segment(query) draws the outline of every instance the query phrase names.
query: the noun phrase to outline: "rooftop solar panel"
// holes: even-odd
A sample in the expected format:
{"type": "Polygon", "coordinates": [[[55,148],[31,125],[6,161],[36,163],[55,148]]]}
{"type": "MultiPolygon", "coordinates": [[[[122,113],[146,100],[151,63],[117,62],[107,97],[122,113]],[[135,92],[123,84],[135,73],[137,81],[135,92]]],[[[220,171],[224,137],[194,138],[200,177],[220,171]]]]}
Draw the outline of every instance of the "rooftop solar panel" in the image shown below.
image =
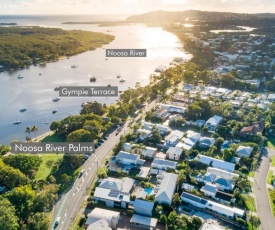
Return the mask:
{"type": "Polygon", "coordinates": [[[118,196],[120,192],[116,190],[111,190],[108,195],[108,196],[113,197],[117,197],[118,196]]]}

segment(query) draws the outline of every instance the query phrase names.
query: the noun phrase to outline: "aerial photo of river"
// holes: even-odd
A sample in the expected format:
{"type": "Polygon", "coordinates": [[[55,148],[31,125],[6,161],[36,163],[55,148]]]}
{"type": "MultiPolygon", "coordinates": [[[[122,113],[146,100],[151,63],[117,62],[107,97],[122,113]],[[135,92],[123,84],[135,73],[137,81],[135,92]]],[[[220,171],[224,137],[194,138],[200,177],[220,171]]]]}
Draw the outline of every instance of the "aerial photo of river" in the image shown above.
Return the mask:
{"type": "Polygon", "coordinates": [[[182,57],[187,60],[192,57],[179,48],[182,46],[176,36],[157,27],[148,27],[142,24],[117,26],[111,27],[99,27],[96,25],[86,25],[80,24],[74,25],[62,24],[62,22],[71,21],[82,21],[117,20],[122,18],[93,17],[61,16],[56,17],[52,16],[0,16],[0,22],[15,22],[21,25],[37,25],[51,27],[57,27],[65,29],[76,29],[108,33],[112,34],[116,37],[114,41],[104,47],[55,62],[43,65],[31,66],[27,69],[5,72],[0,73],[0,100],[1,104],[0,115],[0,144],[8,144],[13,140],[25,141],[27,135],[25,132],[26,127],[34,125],[38,127],[37,136],[49,131],[49,126],[53,120],[60,120],[71,114],[78,114],[81,108],[81,104],[88,101],[96,101],[108,104],[115,102],[116,98],[89,98],[85,97],[71,98],[66,98],[62,97],[60,101],[56,102],[51,101],[53,98],[58,97],[58,92],[53,89],[58,86],[106,86],[109,84],[116,86],[122,91],[131,87],[135,87],[137,81],[142,85],[149,84],[149,75],[153,73],[156,68],[162,65],[169,66],[169,63],[176,57],[182,57]],[[147,57],[141,58],[109,58],[105,61],[105,48],[143,49],[147,49],[147,57]],[[90,83],[89,76],[93,76],[97,78],[96,83],[90,83]],[[120,83],[116,76],[119,74],[126,82],[120,83]],[[22,113],[18,110],[23,107],[27,107],[26,111],[22,113]],[[13,122],[18,120],[22,123],[14,126],[13,122]],[[24,77],[21,79],[17,78],[18,74],[24,77]],[[78,68],[70,68],[75,64],[78,68]],[[57,113],[51,113],[56,109],[57,113]]]}

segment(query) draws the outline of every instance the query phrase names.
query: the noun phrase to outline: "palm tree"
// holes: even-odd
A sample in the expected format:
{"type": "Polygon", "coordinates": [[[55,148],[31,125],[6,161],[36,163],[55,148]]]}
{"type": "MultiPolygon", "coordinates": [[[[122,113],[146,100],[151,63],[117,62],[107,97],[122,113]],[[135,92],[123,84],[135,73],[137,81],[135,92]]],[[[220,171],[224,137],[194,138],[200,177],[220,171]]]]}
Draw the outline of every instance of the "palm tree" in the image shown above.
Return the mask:
{"type": "Polygon", "coordinates": [[[25,133],[28,133],[30,138],[31,138],[31,131],[32,133],[31,127],[26,127],[25,133]]]}
{"type": "Polygon", "coordinates": [[[35,132],[35,139],[36,137],[36,131],[38,131],[38,127],[35,125],[34,124],[31,128],[31,132],[35,132]]]}

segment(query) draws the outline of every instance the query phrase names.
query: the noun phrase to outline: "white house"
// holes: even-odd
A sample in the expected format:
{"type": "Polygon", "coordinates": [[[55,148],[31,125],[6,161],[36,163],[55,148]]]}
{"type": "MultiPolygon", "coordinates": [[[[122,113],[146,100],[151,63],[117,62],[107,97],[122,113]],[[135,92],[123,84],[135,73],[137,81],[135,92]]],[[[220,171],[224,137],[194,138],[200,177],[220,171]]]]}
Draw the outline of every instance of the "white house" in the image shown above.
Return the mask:
{"type": "Polygon", "coordinates": [[[152,216],[152,212],[154,207],[154,203],[152,202],[147,201],[138,199],[135,199],[133,206],[134,206],[134,212],[141,215],[148,216],[152,216]]]}
{"type": "MultiPolygon", "coordinates": [[[[108,227],[112,229],[116,229],[120,217],[120,213],[118,212],[113,211],[99,208],[94,208],[88,215],[88,217],[85,223],[85,226],[89,227],[88,228],[95,223],[99,221],[104,220],[103,223],[105,223],[107,222],[107,226],[104,224],[106,226],[104,227],[108,227]]],[[[90,228],[93,229],[97,229],[95,228],[90,228]]],[[[108,229],[109,228],[104,228],[104,229],[108,229]]]]}
{"type": "Polygon", "coordinates": [[[139,140],[143,141],[148,137],[151,135],[151,131],[144,129],[137,129],[136,131],[139,135],[139,140]]]}
{"type": "Polygon", "coordinates": [[[98,187],[114,190],[115,190],[128,193],[130,192],[134,184],[134,180],[130,178],[126,177],[124,177],[121,179],[114,178],[110,177],[103,179],[100,181],[100,185],[98,187]]]}
{"type": "Polygon", "coordinates": [[[175,171],[177,164],[177,162],[167,160],[156,158],[154,158],[153,163],[152,161],[151,168],[152,168],[160,170],[164,170],[166,171],[168,169],[174,169],[175,171]]]}
{"type": "Polygon", "coordinates": [[[174,147],[180,140],[183,137],[184,133],[180,131],[176,130],[173,130],[166,138],[165,136],[166,145],[170,147],[174,147]]]}
{"type": "Polygon", "coordinates": [[[162,203],[166,204],[171,205],[172,201],[172,197],[175,191],[176,185],[177,180],[178,176],[177,174],[169,173],[165,173],[163,174],[163,178],[161,181],[160,185],[156,188],[157,192],[155,196],[155,201],[161,204],[162,203]]]}
{"type": "Polygon", "coordinates": [[[186,112],[187,108],[182,106],[178,106],[170,104],[160,104],[161,109],[162,108],[164,108],[168,109],[168,110],[170,113],[175,112],[183,114],[186,112]]]}
{"type": "Polygon", "coordinates": [[[212,184],[208,183],[203,186],[200,190],[200,191],[204,193],[204,195],[208,197],[215,198],[217,192],[217,188],[215,184],[212,184]]]}
{"type": "Polygon", "coordinates": [[[221,122],[222,121],[222,117],[216,115],[214,116],[206,121],[206,122],[205,126],[208,127],[209,132],[215,132],[215,131],[217,127],[221,122]]]}
{"type": "Polygon", "coordinates": [[[122,147],[123,150],[127,152],[130,152],[132,147],[132,144],[130,143],[124,143],[122,147]]]}
{"type": "Polygon", "coordinates": [[[174,160],[179,160],[181,156],[182,152],[182,148],[176,147],[170,147],[167,152],[168,158],[174,160]]]}
{"type": "Polygon", "coordinates": [[[139,160],[139,156],[138,154],[134,154],[122,151],[120,151],[117,156],[117,160],[121,163],[128,165],[132,164],[133,165],[137,165],[139,160]]]}
{"type": "Polygon", "coordinates": [[[153,131],[151,130],[154,128],[155,128],[160,131],[161,135],[164,135],[170,130],[169,127],[159,124],[154,124],[149,122],[143,121],[142,123],[145,130],[153,131]]]}
{"type": "Polygon", "coordinates": [[[253,150],[253,147],[245,146],[239,146],[236,151],[236,154],[240,157],[250,157],[251,154],[253,150]]]}
{"type": "Polygon", "coordinates": [[[268,101],[271,102],[275,102],[275,94],[269,94],[267,98],[268,101]]]}
{"type": "Polygon", "coordinates": [[[212,201],[205,199],[202,198],[189,193],[183,192],[181,196],[182,201],[183,201],[197,207],[211,211],[217,214],[219,214],[227,217],[231,219],[232,219],[235,217],[240,217],[242,218],[245,214],[245,212],[243,210],[233,207],[228,206],[212,201]]]}
{"type": "Polygon", "coordinates": [[[189,130],[186,133],[186,137],[183,137],[180,142],[175,146],[178,147],[182,148],[186,150],[191,150],[198,142],[200,138],[200,133],[197,133],[193,131],[189,130]]]}
{"type": "Polygon", "coordinates": [[[233,172],[235,168],[235,164],[221,160],[207,156],[199,154],[198,155],[195,159],[202,163],[212,167],[228,171],[229,172],[233,172]]]}
{"type": "Polygon", "coordinates": [[[130,221],[131,225],[135,226],[135,225],[139,227],[137,228],[142,228],[146,229],[155,230],[156,228],[156,224],[157,226],[158,219],[150,217],[143,216],[135,214],[134,214],[131,219],[130,221]]]}
{"type": "Polygon", "coordinates": [[[130,193],[127,193],[116,190],[106,189],[107,188],[96,187],[94,194],[94,199],[95,203],[103,202],[106,206],[111,207],[116,207],[127,208],[129,203],[130,203],[130,193]]]}
{"type": "Polygon", "coordinates": [[[157,152],[157,148],[150,147],[146,146],[145,149],[144,148],[141,152],[141,154],[143,157],[154,158],[157,152]]]}

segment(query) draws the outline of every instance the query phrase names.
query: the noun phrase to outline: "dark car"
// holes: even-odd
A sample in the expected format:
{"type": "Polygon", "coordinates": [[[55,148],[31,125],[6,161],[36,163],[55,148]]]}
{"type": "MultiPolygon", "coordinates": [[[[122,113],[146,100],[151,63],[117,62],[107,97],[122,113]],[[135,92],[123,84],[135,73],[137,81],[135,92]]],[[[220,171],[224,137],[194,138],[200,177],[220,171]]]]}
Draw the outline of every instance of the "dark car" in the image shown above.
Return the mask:
{"type": "Polygon", "coordinates": [[[95,149],[99,148],[98,147],[97,143],[95,146],[95,149]]]}
{"type": "Polygon", "coordinates": [[[104,143],[106,141],[104,139],[100,139],[99,142],[104,143]]]}
{"type": "Polygon", "coordinates": [[[99,141],[97,145],[100,146],[101,146],[102,143],[100,142],[99,141]]]}
{"type": "Polygon", "coordinates": [[[119,133],[117,131],[115,135],[117,136],[119,133]]]}

